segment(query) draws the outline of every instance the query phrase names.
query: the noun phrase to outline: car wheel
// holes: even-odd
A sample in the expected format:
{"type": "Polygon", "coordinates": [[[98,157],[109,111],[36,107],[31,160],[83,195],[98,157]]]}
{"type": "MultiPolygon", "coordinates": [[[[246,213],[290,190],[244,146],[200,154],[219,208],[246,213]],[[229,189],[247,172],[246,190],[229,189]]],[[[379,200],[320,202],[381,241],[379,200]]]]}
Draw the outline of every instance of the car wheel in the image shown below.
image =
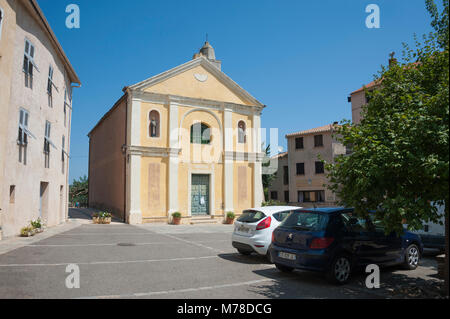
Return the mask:
{"type": "Polygon", "coordinates": [[[413,244],[406,249],[405,256],[404,267],[408,270],[415,270],[418,266],[418,265],[420,258],[420,251],[417,245],[413,244]]]}
{"type": "Polygon", "coordinates": [[[350,257],[346,255],[338,255],[333,261],[330,267],[328,274],[328,278],[332,283],[340,285],[346,284],[350,280],[352,268],[352,265],[350,257]]]}
{"type": "Polygon", "coordinates": [[[294,268],[281,265],[277,264],[275,264],[276,268],[282,272],[288,273],[293,271],[294,269],[294,268]]]}
{"type": "Polygon", "coordinates": [[[239,254],[246,256],[250,255],[251,253],[252,252],[248,251],[238,249],[239,254]]]}
{"type": "Polygon", "coordinates": [[[273,264],[272,256],[271,255],[270,251],[267,251],[266,255],[265,256],[269,263],[273,264]]]}

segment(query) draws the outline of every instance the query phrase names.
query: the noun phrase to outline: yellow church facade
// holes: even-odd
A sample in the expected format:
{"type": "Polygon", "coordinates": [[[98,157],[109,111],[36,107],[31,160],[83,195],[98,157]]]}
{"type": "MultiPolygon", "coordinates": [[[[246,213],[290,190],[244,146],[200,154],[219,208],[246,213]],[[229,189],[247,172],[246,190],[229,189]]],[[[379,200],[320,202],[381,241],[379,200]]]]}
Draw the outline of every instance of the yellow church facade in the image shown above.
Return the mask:
{"type": "Polygon", "coordinates": [[[207,219],[221,221],[229,211],[239,214],[245,209],[260,206],[263,200],[261,137],[261,113],[264,106],[221,71],[221,62],[215,59],[214,49],[207,42],[191,61],[124,89],[124,95],[100,121],[89,134],[90,143],[89,160],[89,206],[109,210],[130,224],[171,221],[172,212],[181,212],[184,223],[207,219]]]}

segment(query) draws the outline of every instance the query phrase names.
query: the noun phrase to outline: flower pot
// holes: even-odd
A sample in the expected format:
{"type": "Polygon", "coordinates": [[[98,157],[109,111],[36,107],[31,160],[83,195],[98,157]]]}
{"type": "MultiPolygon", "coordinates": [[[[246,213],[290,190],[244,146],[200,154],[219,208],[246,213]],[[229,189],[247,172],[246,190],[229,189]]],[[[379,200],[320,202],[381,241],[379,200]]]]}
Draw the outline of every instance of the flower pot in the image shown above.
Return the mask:
{"type": "Polygon", "coordinates": [[[106,218],[101,218],[101,223],[104,224],[111,224],[112,218],[110,217],[104,217],[106,218]]]}
{"type": "Polygon", "coordinates": [[[93,217],[92,219],[94,224],[100,224],[100,218],[98,217],[93,217]]]}
{"type": "Polygon", "coordinates": [[[235,219],[236,218],[231,218],[227,217],[225,223],[226,224],[233,224],[235,219]]]}
{"type": "Polygon", "coordinates": [[[173,217],[173,224],[176,225],[180,225],[181,223],[181,217],[173,217]]]}

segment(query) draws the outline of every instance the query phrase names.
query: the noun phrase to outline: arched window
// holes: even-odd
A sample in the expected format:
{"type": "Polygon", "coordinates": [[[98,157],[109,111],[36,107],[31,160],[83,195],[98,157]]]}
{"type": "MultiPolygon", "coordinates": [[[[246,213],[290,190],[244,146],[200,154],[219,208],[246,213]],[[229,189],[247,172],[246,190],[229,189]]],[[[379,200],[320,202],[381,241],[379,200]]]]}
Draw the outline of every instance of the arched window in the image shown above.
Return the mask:
{"type": "Polygon", "coordinates": [[[244,121],[239,121],[238,126],[238,143],[242,143],[242,144],[246,143],[246,125],[244,121]]]}
{"type": "Polygon", "coordinates": [[[210,127],[207,125],[203,123],[196,123],[191,126],[190,135],[191,143],[196,144],[210,144],[211,140],[211,134],[210,127]]]}
{"type": "Polygon", "coordinates": [[[149,136],[152,138],[156,138],[160,137],[160,116],[158,111],[154,110],[150,112],[149,117],[149,136]]]}

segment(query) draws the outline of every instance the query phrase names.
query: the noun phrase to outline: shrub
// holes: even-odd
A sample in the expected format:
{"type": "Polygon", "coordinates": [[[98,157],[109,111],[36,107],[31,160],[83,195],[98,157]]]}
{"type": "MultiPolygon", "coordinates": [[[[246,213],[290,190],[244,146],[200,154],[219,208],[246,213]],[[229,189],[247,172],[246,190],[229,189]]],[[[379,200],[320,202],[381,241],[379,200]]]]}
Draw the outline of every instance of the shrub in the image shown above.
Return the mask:
{"type": "Polygon", "coordinates": [[[23,227],[20,232],[21,236],[28,236],[28,233],[33,232],[34,228],[31,226],[25,226],[27,227],[23,227]]]}
{"type": "Polygon", "coordinates": [[[39,218],[35,221],[31,221],[31,227],[35,229],[39,229],[42,228],[42,223],[40,218],[39,218]]]}
{"type": "Polygon", "coordinates": [[[100,218],[110,218],[112,217],[111,213],[104,211],[106,212],[101,212],[99,215],[100,218]]]}
{"type": "Polygon", "coordinates": [[[270,206],[286,206],[286,203],[274,200],[268,200],[270,201],[263,202],[262,205],[263,207],[270,206]]]}
{"type": "Polygon", "coordinates": [[[180,212],[174,212],[172,215],[173,218],[181,218],[182,216],[180,212]]]}
{"type": "Polygon", "coordinates": [[[226,216],[227,216],[228,219],[235,219],[235,213],[233,212],[227,212],[226,216]]]}

